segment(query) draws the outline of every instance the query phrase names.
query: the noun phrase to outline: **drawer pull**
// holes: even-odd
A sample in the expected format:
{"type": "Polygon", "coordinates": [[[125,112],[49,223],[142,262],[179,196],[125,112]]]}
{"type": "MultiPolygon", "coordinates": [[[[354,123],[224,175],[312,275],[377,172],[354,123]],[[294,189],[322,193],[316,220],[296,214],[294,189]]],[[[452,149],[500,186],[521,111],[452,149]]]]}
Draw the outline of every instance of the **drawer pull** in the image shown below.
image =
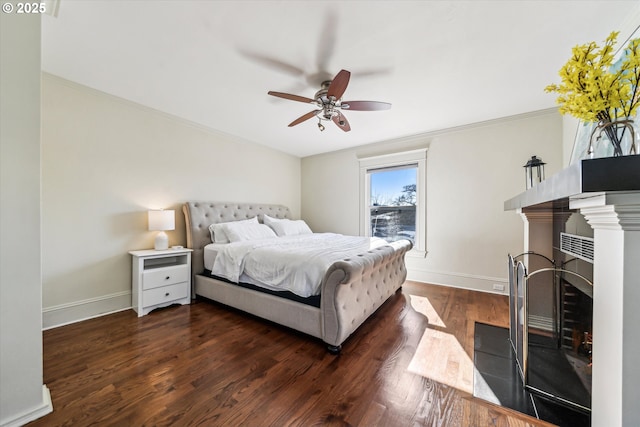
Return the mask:
{"type": "Polygon", "coordinates": [[[166,294],[165,292],[165,297],[169,296],[170,294],[168,291],[166,294]]]}
{"type": "Polygon", "coordinates": [[[166,276],[165,279],[165,280],[169,280],[170,278],[170,276],[166,276]]]}

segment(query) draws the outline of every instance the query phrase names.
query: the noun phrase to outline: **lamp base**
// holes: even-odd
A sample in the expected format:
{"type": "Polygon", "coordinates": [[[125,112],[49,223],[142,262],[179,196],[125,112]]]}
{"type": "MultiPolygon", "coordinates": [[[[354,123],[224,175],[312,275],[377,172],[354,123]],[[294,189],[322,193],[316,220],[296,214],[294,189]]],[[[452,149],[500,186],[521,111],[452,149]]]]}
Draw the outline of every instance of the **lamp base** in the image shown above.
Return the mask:
{"type": "Polygon", "coordinates": [[[155,244],[154,249],[157,250],[164,250],[168,249],[168,236],[164,231],[160,231],[157,235],[155,239],[155,244]]]}

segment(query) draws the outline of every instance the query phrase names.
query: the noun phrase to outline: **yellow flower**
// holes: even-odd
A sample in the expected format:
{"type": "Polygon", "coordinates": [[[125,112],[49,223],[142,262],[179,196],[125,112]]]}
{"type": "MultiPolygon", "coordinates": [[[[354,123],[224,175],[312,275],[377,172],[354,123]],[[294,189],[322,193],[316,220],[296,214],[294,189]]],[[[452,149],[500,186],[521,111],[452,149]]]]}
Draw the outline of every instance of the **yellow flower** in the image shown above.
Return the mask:
{"type": "Polygon", "coordinates": [[[595,42],[576,46],[572,50],[572,55],[569,60],[558,72],[562,83],[548,85],[544,91],[558,93],[557,101],[561,114],[568,114],[588,122],[604,122],[626,117],[634,116],[640,103],[640,94],[638,90],[638,81],[640,77],[640,39],[631,40],[621,60],[613,65],[614,49],[618,32],[612,32],[606,39],[603,46],[599,47],[595,42]]]}

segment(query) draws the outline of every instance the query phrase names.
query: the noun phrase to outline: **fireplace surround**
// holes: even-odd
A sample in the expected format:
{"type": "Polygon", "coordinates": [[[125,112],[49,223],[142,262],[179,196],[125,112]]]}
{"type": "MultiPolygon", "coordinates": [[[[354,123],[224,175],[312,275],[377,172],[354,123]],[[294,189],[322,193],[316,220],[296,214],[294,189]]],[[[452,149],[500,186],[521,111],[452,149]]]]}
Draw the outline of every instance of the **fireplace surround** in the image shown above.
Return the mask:
{"type": "MultiPolygon", "coordinates": [[[[519,213],[524,221],[524,252],[539,253],[553,260],[555,254],[549,249],[554,247],[554,217],[570,216],[575,212],[583,216],[593,235],[593,293],[592,306],[593,317],[591,346],[593,363],[592,370],[591,410],[592,426],[613,426],[640,425],[640,406],[637,402],[640,379],[640,366],[637,362],[637,356],[640,352],[640,334],[637,327],[640,323],[640,226],[640,155],[583,160],[572,165],[523,193],[506,201],[503,208],[519,213]],[[559,205],[567,206],[566,211],[553,209],[559,205]]],[[[528,271],[537,271],[540,266],[528,261],[528,271]]]]}

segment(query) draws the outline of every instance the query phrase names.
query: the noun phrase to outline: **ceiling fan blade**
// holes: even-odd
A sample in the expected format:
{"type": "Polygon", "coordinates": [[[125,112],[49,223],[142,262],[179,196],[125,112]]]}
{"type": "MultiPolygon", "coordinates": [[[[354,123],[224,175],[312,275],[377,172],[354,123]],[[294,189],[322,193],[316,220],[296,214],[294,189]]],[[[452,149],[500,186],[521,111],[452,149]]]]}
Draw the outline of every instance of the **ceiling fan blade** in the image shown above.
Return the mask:
{"type": "Polygon", "coordinates": [[[247,50],[239,49],[239,53],[247,58],[252,61],[260,63],[268,68],[276,70],[297,77],[305,75],[305,71],[300,68],[276,58],[271,57],[258,53],[252,52],[247,50]]]}
{"type": "MultiPolygon", "coordinates": [[[[322,30],[318,39],[319,43],[317,48],[316,59],[316,66],[318,71],[325,72],[328,68],[328,64],[334,55],[337,38],[337,28],[339,23],[337,13],[333,10],[328,9],[323,20],[322,30]]],[[[330,80],[333,76],[330,72],[330,77],[324,80],[330,80]]]]}
{"type": "Polygon", "coordinates": [[[387,110],[391,108],[391,104],[389,103],[374,101],[345,101],[341,103],[341,108],[345,110],[362,111],[372,111],[387,110]]]}
{"type": "Polygon", "coordinates": [[[335,115],[332,119],[333,122],[341,129],[346,132],[350,131],[351,130],[350,125],[348,121],[345,116],[338,112],[338,115],[335,115]]]}
{"type": "Polygon", "coordinates": [[[372,77],[386,75],[390,74],[393,70],[393,67],[383,67],[385,68],[368,69],[364,69],[358,70],[353,72],[357,78],[372,77]]]}
{"type": "Polygon", "coordinates": [[[290,100],[307,103],[315,103],[315,100],[310,98],[300,96],[286,93],[271,91],[269,91],[268,94],[274,96],[290,100]]]}
{"type": "Polygon", "coordinates": [[[350,77],[350,72],[346,70],[341,70],[334,78],[329,86],[327,93],[327,97],[335,97],[335,99],[340,99],[344,93],[348,85],[350,77]]]}
{"type": "Polygon", "coordinates": [[[290,123],[288,126],[291,127],[301,123],[314,117],[320,110],[316,110],[309,112],[290,123]]]}

